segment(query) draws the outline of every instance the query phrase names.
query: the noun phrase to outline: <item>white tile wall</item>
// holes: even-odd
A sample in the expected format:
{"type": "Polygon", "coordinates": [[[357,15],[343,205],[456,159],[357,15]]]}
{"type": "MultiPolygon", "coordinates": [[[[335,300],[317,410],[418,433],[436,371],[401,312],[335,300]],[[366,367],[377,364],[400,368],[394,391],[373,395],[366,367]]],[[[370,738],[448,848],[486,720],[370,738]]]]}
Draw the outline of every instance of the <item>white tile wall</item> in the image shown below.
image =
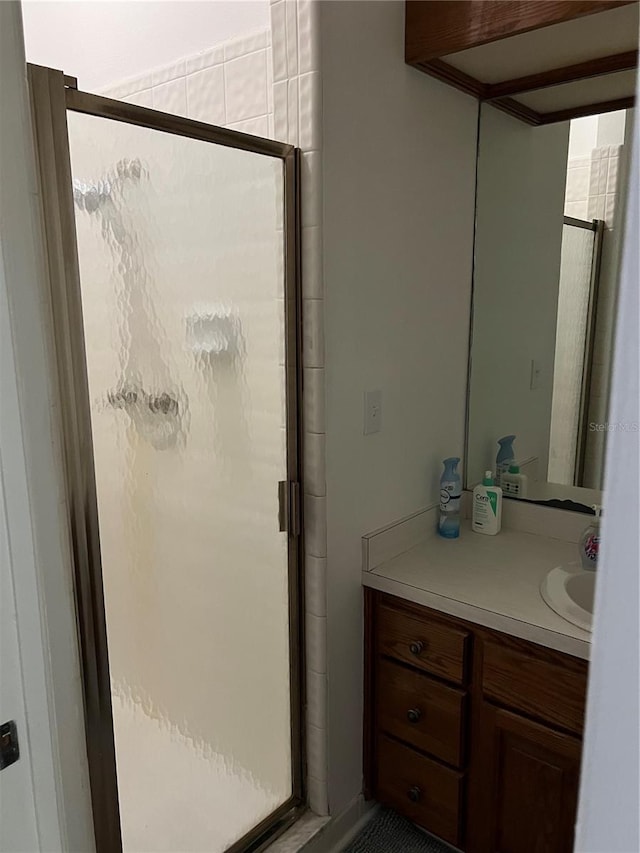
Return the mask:
{"type": "Polygon", "coordinates": [[[326,497],[317,497],[306,493],[304,500],[305,526],[305,545],[307,554],[316,557],[322,557],[326,558],[327,537],[326,522],[326,497]]]}
{"type": "Polygon", "coordinates": [[[284,0],[285,10],[285,38],[287,65],[287,70],[289,79],[294,79],[299,74],[298,51],[298,26],[297,22],[298,12],[298,3],[288,0],[284,0]]]}
{"type": "Polygon", "coordinates": [[[589,157],[574,158],[568,161],[565,202],[565,215],[588,220],[595,218],[604,219],[608,228],[613,227],[620,151],[620,145],[612,145],[594,149],[589,157]]]}
{"type": "Polygon", "coordinates": [[[298,70],[301,75],[313,71],[319,71],[320,67],[318,30],[317,29],[317,11],[316,0],[298,0],[298,20],[297,24],[298,40],[298,70]]]}
{"type": "Polygon", "coordinates": [[[323,298],[322,255],[321,226],[307,226],[302,232],[302,265],[304,272],[302,284],[304,298],[320,300],[323,298]]]}
{"type": "Polygon", "coordinates": [[[286,30],[286,23],[285,19],[286,15],[285,2],[281,0],[281,2],[272,3],[270,10],[271,29],[272,37],[272,55],[274,82],[285,81],[288,79],[286,30]]]}
{"type": "Polygon", "coordinates": [[[187,91],[188,114],[190,118],[215,125],[226,125],[224,73],[224,68],[221,63],[189,74],[186,81],[187,91]]]}
{"type": "Polygon", "coordinates": [[[325,470],[326,466],[325,451],[325,435],[321,433],[309,433],[305,436],[304,447],[304,460],[305,488],[308,494],[318,497],[326,496],[326,483],[325,470]]]}
{"type": "Polygon", "coordinates": [[[321,617],[307,612],[306,617],[305,627],[307,638],[307,664],[312,671],[319,673],[326,673],[326,616],[321,617]]]}
{"type": "Polygon", "coordinates": [[[573,168],[571,175],[571,180],[567,179],[566,202],[575,202],[587,199],[589,192],[589,165],[573,168]]]}
{"type": "Polygon", "coordinates": [[[305,587],[305,598],[306,602],[305,606],[307,614],[323,617],[327,616],[326,589],[325,581],[326,571],[326,558],[317,557],[309,555],[306,558],[305,587]]]}
{"type": "Polygon", "coordinates": [[[324,364],[324,341],[322,317],[323,309],[323,300],[306,298],[304,302],[303,331],[303,362],[307,367],[322,368],[324,364]]]}
{"type": "MultiPolygon", "coordinates": [[[[317,728],[326,730],[327,721],[326,704],[326,694],[327,678],[326,674],[318,673],[312,670],[308,670],[307,675],[307,729],[311,726],[317,728]]],[[[326,757],[326,753],[323,762],[317,762],[315,769],[316,778],[322,778],[326,757]]],[[[314,764],[309,761],[310,771],[314,764]]]]}
{"type": "Polygon", "coordinates": [[[267,63],[266,50],[260,50],[229,61],[225,60],[224,72],[225,82],[225,95],[227,114],[227,122],[234,122],[267,115],[268,111],[267,96],[267,63]],[[251,85],[247,85],[247,81],[251,81],[251,85]]]}
{"type": "Polygon", "coordinates": [[[324,368],[309,368],[305,367],[303,379],[304,394],[303,413],[305,434],[310,433],[325,433],[326,425],[326,412],[324,388],[324,368]]]}
{"type": "Polygon", "coordinates": [[[120,82],[103,91],[107,96],[219,126],[223,126],[268,138],[273,132],[272,54],[270,30],[260,30],[215,46],[196,55],[184,58],[143,75],[120,82]]]}
{"type": "Polygon", "coordinates": [[[121,99],[122,100],[129,103],[134,103],[140,106],[151,108],[153,108],[153,88],[134,93],[121,99]]]}
{"type": "Polygon", "coordinates": [[[177,115],[183,116],[187,116],[187,94],[186,81],[185,76],[157,85],[153,89],[153,104],[155,109],[177,115]]]}
{"type": "Polygon", "coordinates": [[[223,64],[225,56],[224,49],[224,44],[220,44],[186,59],[185,66],[185,72],[187,76],[207,68],[223,64]]]}
{"type": "Polygon", "coordinates": [[[262,137],[268,137],[269,131],[269,118],[267,115],[236,122],[228,123],[227,127],[241,132],[262,137]]]}
{"type": "Polygon", "coordinates": [[[311,808],[319,814],[328,814],[327,779],[326,698],[327,680],[326,657],[318,654],[320,640],[317,617],[326,615],[326,544],[325,419],[322,251],[321,152],[321,76],[320,71],[318,5],[317,0],[271,0],[271,28],[273,59],[273,124],[275,138],[302,148],[302,254],[304,398],[303,402],[305,465],[306,620],[312,630],[307,636],[308,750],[308,794],[311,808]]]}
{"type": "Polygon", "coordinates": [[[151,71],[152,83],[154,87],[158,86],[166,82],[178,79],[182,79],[186,74],[186,60],[183,58],[170,64],[155,69],[151,71]]]}
{"type": "Polygon", "coordinates": [[[269,30],[260,30],[239,38],[233,39],[224,43],[224,57],[225,61],[230,61],[235,59],[268,48],[271,42],[271,34],[269,30]]]}

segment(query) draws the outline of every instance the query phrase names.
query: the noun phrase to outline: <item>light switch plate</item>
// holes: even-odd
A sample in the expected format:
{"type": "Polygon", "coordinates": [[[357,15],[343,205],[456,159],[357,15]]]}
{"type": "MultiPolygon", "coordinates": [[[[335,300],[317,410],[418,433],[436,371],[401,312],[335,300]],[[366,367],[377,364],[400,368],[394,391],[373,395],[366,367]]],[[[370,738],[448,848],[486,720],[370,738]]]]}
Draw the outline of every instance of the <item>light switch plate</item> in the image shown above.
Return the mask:
{"type": "Polygon", "coordinates": [[[367,435],[380,432],[382,425],[382,395],[380,390],[366,391],[364,397],[364,434],[367,435]]]}
{"type": "Polygon", "coordinates": [[[541,382],[541,378],[542,368],[540,361],[533,359],[531,360],[530,381],[530,390],[537,390],[540,386],[541,382]]]}
{"type": "Polygon", "coordinates": [[[0,771],[19,760],[20,754],[16,724],[14,720],[10,720],[0,725],[0,771]]]}

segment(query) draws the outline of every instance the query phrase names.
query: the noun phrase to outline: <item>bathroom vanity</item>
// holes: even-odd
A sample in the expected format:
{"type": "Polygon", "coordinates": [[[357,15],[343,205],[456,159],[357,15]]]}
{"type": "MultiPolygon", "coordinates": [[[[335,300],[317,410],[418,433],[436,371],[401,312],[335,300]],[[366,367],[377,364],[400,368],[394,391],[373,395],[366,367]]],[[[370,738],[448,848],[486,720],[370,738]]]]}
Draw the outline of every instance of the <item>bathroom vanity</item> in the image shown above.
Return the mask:
{"type": "MultiPolygon", "coordinates": [[[[474,488],[508,461],[510,473],[519,477],[517,495],[503,488],[502,532],[495,536],[472,534],[467,521],[458,540],[428,536],[437,524],[433,507],[363,538],[363,579],[365,603],[365,779],[367,795],[393,808],[443,840],[469,853],[569,853],[573,851],[595,582],[580,557],[598,562],[599,530],[589,537],[585,530],[602,500],[612,348],[629,169],[631,123],[626,113],[635,83],[638,3],[560,3],[426,2],[406,3],[406,62],[479,98],[479,113],[472,307],[465,450],[453,440],[441,446],[441,457],[463,456],[466,517],[474,488]],[[609,51],[614,31],[620,40],[613,56],[609,51]],[[512,454],[502,456],[507,439],[512,454]]],[[[437,472],[432,452],[423,468],[426,495],[436,498],[437,472]]],[[[450,512],[446,490],[441,516],[450,512]]]]}
{"type": "Polygon", "coordinates": [[[435,536],[363,573],[365,604],[365,773],[366,795],[390,806],[436,836],[469,853],[544,851],[548,853],[569,853],[573,849],[588,668],[589,634],[558,617],[541,599],[539,585],[552,564],[575,556],[575,544],[519,531],[506,530],[498,537],[478,537],[465,528],[459,541],[449,543],[435,536]]]}

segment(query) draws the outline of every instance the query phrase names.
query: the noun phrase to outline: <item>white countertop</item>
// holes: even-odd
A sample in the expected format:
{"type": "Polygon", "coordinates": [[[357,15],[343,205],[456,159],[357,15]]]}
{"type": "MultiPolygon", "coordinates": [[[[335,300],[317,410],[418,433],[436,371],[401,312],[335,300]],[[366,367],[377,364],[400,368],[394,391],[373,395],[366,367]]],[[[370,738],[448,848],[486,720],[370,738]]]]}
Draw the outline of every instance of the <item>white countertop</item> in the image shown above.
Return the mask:
{"type": "Polygon", "coordinates": [[[539,586],[547,573],[556,566],[576,562],[578,549],[575,544],[534,534],[505,529],[495,536],[473,534],[467,521],[458,540],[448,540],[435,536],[370,571],[363,571],[363,585],[486,627],[585,659],[589,659],[591,635],[560,617],[542,599],[539,586]]]}

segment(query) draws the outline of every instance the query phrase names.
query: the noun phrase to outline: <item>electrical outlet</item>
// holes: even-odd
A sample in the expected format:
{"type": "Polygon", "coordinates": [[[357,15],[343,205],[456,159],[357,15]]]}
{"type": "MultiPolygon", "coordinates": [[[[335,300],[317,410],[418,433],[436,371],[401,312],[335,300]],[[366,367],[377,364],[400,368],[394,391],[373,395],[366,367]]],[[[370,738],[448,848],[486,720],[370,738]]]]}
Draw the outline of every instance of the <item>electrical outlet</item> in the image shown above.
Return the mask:
{"type": "Polygon", "coordinates": [[[380,432],[382,424],[382,399],[380,390],[365,392],[364,399],[364,434],[367,435],[380,432]]]}

